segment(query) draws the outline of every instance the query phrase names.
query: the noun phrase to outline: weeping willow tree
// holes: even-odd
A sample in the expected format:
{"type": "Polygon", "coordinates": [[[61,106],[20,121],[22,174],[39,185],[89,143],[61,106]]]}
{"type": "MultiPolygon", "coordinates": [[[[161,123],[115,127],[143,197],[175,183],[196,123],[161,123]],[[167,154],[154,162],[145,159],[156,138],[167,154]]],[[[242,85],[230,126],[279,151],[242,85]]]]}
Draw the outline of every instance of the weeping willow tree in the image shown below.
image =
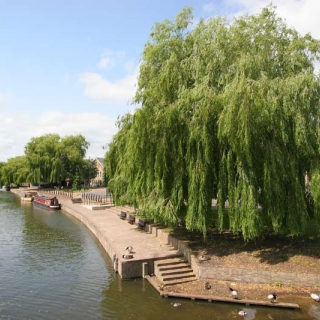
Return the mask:
{"type": "Polygon", "coordinates": [[[23,183],[28,180],[27,179],[29,173],[28,168],[27,160],[25,156],[17,156],[19,157],[10,158],[6,163],[2,163],[0,167],[0,171],[1,183],[2,181],[5,185],[14,184],[19,184],[23,183]]]}
{"type": "Polygon", "coordinates": [[[222,94],[223,108],[219,120],[219,140],[224,142],[227,147],[219,169],[227,173],[226,179],[219,181],[221,187],[226,184],[225,193],[220,193],[219,217],[221,222],[226,217],[221,204],[227,197],[230,205],[226,216],[231,230],[241,230],[246,239],[254,238],[266,232],[266,228],[277,233],[286,232],[293,234],[302,234],[305,230],[309,218],[305,196],[305,176],[318,166],[319,155],[317,137],[319,97],[319,79],[315,76],[313,65],[319,57],[319,42],[307,35],[301,38],[296,31],[287,28],[283,22],[269,9],[264,9],[259,16],[246,17],[235,21],[230,30],[230,42],[233,53],[227,81],[222,94]],[[259,204],[263,210],[258,210],[259,204]]]}
{"type": "Polygon", "coordinates": [[[25,147],[25,154],[27,158],[29,166],[30,174],[30,182],[36,182],[51,181],[50,178],[52,167],[56,162],[57,147],[60,141],[60,136],[57,134],[48,134],[38,137],[34,137],[29,141],[25,147]]]}
{"type": "Polygon", "coordinates": [[[34,137],[29,141],[25,147],[25,154],[27,161],[29,174],[26,181],[35,182],[60,182],[68,177],[74,179],[81,177],[86,170],[87,162],[84,160],[89,144],[82,135],[66,136],[62,138],[57,134],[46,134],[39,137],[34,137]]]}
{"type": "Polygon", "coordinates": [[[144,48],[135,102],[142,105],[132,117],[125,116],[119,123],[119,131],[114,138],[106,155],[108,175],[117,202],[134,204],[149,217],[167,224],[174,224],[179,217],[185,219],[187,229],[200,231],[206,235],[208,225],[212,223],[211,199],[217,197],[219,205],[217,224],[220,229],[226,228],[242,232],[245,240],[256,238],[268,232],[301,234],[305,232],[307,222],[312,218],[320,231],[320,187],[312,182],[320,180],[318,130],[320,86],[314,71],[314,64],[319,61],[320,43],[309,35],[301,36],[276,16],[274,7],[268,6],[259,15],[239,17],[231,25],[223,18],[219,17],[200,21],[195,27],[191,9],[186,8],[173,20],[155,24],[149,39],[144,48]],[[314,210],[310,213],[307,209],[305,175],[311,180],[311,190],[314,197],[314,210]],[[229,209],[224,208],[227,200],[229,209]]]}

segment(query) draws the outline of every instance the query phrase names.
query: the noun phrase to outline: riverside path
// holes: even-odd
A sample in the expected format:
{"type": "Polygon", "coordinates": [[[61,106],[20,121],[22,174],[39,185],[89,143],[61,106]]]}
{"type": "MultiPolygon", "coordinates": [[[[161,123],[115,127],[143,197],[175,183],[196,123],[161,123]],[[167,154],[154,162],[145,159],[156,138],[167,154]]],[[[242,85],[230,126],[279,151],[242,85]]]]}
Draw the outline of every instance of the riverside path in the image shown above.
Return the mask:
{"type": "Polygon", "coordinates": [[[154,274],[154,261],[156,260],[176,257],[181,255],[177,247],[169,244],[170,240],[168,230],[157,227],[151,225],[147,227],[147,230],[142,230],[135,224],[130,224],[127,220],[123,220],[119,217],[121,210],[128,213],[133,213],[133,209],[129,207],[109,207],[102,210],[93,210],[81,203],[73,203],[70,199],[63,197],[58,197],[64,211],[75,217],[87,226],[100,242],[113,261],[114,268],[123,279],[128,278],[141,277],[145,273],[150,274],[154,274]],[[125,250],[129,246],[133,247],[132,259],[127,259],[122,256],[127,254],[125,250]]]}

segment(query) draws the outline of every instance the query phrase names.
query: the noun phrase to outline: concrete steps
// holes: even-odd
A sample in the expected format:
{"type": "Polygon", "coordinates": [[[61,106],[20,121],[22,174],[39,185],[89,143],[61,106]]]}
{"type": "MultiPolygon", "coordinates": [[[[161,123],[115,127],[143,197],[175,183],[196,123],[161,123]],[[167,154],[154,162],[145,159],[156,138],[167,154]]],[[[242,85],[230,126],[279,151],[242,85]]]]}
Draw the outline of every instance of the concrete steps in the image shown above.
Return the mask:
{"type": "Polygon", "coordinates": [[[73,198],[71,199],[72,203],[83,203],[82,198],[73,198]]]}
{"type": "Polygon", "coordinates": [[[178,258],[158,260],[154,262],[154,268],[156,277],[159,279],[164,286],[168,285],[179,284],[196,280],[196,276],[190,266],[187,262],[183,257],[176,257],[178,258]]]}
{"type": "MultiPolygon", "coordinates": [[[[163,285],[171,285],[183,283],[192,281],[197,280],[196,276],[192,269],[188,263],[181,254],[175,254],[170,258],[166,258],[159,260],[154,260],[153,270],[155,275],[163,285]]],[[[159,242],[171,249],[170,250],[174,251],[176,250],[175,246],[170,243],[167,238],[162,236],[161,228],[157,231],[158,227],[151,224],[145,224],[142,229],[152,237],[158,238],[159,242]]],[[[111,207],[106,210],[106,214],[117,215],[123,224],[129,223],[128,218],[133,209],[126,207],[111,207]],[[120,218],[120,214],[122,210],[127,213],[126,219],[122,220],[120,218]]],[[[135,223],[136,225],[138,223],[140,218],[137,215],[135,223]]],[[[139,228],[138,224],[136,227],[139,228]]]]}

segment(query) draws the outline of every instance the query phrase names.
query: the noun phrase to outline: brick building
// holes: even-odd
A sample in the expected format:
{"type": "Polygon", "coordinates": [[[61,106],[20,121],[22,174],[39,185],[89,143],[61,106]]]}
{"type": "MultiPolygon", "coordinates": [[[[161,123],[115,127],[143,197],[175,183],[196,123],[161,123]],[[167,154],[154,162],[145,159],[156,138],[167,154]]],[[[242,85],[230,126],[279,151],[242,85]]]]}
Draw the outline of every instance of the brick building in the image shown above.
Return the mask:
{"type": "Polygon", "coordinates": [[[103,181],[104,163],[104,158],[98,157],[95,158],[95,162],[97,169],[97,174],[95,178],[90,180],[90,186],[92,187],[96,187],[103,186],[103,181]]]}

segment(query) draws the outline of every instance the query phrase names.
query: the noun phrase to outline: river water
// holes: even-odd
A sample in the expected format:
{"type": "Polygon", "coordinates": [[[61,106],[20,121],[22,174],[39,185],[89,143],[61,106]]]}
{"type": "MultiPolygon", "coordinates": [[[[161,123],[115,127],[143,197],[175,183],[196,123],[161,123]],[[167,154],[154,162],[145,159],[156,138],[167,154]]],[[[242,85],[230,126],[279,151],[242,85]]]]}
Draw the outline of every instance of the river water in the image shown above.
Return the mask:
{"type": "Polygon", "coordinates": [[[300,304],[303,310],[285,310],[273,308],[255,308],[219,303],[161,298],[148,282],[142,279],[124,281],[113,272],[111,260],[89,230],[77,220],[62,211],[51,211],[33,206],[31,203],[21,203],[19,197],[9,192],[0,192],[0,319],[77,319],[135,319],[139,320],[150,319],[182,319],[186,320],[201,319],[212,319],[227,320],[241,318],[237,312],[244,309],[247,313],[246,320],[279,319],[295,320],[320,319],[320,303],[313,302],[306,298],[293,301],[300,304]],[[180,303],[176,308],[173,303],[180,303]]]}

